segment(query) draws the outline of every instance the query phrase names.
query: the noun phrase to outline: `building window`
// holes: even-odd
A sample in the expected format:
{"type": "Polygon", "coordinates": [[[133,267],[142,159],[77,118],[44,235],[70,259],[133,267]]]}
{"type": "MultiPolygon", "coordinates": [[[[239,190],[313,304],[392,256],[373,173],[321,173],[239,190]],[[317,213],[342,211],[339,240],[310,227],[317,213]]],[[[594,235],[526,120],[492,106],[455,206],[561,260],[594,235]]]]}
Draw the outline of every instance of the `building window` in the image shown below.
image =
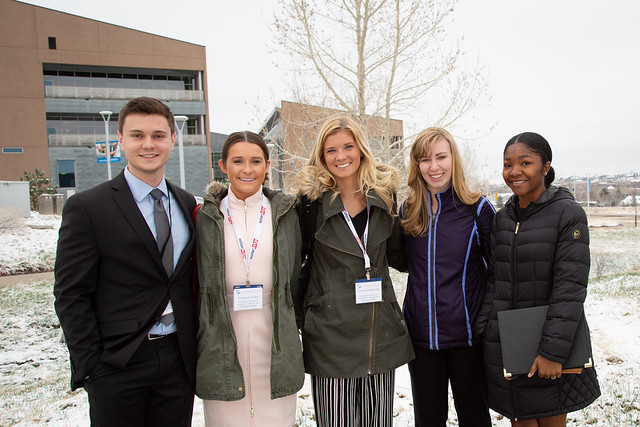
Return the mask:
{"type": "Polygon", "coordinates": [[[226,182],[227,177],[226,176],[222,171],[219,165],[218,161],[222,159],[222,153],[220,152],[213,152],[212,155],[213,180],[216,181],[226,182]]]}
{"type": "Polygon", "coordinates": [[[54,37],[48,37],[48,43],[49,49],[54,50],[56,50],[56,38],[54,37]]]}
{"type": "MultiPolygon", "coordinates": [[[[59,113],[47,113],[46,117],[47,129],[47,134],[50,138],[50,143],[52,142],[51,137],[56,135],[60,138],[66,138],[70,137],[83,139],[77,135],[86,136],[94,136],[96,141],[104,141],[105,133],[103,118],[98,114],[81,114],[59,113]]],[[[109,123],[109,136],[115,138],[118,126],[117,119],[117,114],[113,114],[109,123]]]]}
{"type": "Polygon", "coordinates": [[[23,147],[2,147],[2,153],[5,154],[22,154],[25,152],[24,151],[23,147]]]}
{"type": "Polygon", "coordinates": [[[58,180],[60,188],[72,188],[76,186],[75,181],[75,171],[74,160],[57,160],[58,174],[58,180]]]}

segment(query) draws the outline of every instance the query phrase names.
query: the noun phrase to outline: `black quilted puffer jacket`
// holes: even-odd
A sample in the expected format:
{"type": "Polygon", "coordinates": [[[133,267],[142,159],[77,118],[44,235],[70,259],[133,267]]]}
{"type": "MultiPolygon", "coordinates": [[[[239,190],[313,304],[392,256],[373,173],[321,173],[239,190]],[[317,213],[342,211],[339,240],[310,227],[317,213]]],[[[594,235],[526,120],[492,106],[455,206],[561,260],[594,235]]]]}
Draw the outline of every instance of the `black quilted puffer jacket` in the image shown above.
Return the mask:
{"type": "Polygon", "coordinates": [[[520,420],[552,416],[585,408],[601,394],[594,368],[584,369],[581,374],[566,374],[555,380],[538,378],[537,374],[530,378],[522,375],[512,380],[504,379],[497,316],[497,312],[510,309],[549,305],[548,314],[538,352],[547,359],[562,363],[566,360],[583,309],[590,264],[589,239],[586,215],[566,188],[550,186],[536,202],[531,204],[517,218],[515,206],[518,202],[517,196],[513,196],[495,216],[491,240],[492,251],[486,299],[477,321],[478,332],[484,334],[484,352],[490,407],[508,418],[520,420]]]}

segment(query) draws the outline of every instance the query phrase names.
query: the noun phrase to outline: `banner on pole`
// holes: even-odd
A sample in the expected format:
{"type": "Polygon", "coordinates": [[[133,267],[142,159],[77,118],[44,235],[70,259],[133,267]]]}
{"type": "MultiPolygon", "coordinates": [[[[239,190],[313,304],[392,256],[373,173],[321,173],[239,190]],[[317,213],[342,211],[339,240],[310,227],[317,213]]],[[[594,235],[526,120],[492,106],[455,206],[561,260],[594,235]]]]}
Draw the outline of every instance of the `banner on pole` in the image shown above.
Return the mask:
{"type": "MultiPolygon", "coordinates": [[[[111,156],[110,161],[112,163],[116,163],[121,161],[121,150],[117,140],[109,141],[110,155],[111,156]]],[[[101,164],[107,162],[106,156],[105,145],[105,141],[96,142],[96,149],[97,163],[101,164]]]]}

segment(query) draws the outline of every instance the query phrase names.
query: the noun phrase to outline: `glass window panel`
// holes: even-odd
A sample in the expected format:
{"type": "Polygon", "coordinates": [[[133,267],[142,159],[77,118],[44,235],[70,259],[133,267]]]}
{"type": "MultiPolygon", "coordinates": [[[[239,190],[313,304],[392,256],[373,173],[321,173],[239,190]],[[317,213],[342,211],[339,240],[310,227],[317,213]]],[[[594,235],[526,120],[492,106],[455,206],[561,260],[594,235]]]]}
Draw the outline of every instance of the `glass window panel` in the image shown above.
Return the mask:
{"type": "Polygon", "coordinates": [[[76,86],[79,87],[91,87],[92,83],[90,77],[76,77],[76,86]]]}
{"type": "Polygon", "coordinates": [[[75,187],[75,169],[74,160],[57,160],[58,172],[58,176],[59,184],[60,188],[66,188],[75,187]]]}
{"type": "Polygon", "coordinates": [[[23,147],[2,147],[2,153],[5,154],[22,154],[25,152],[24,151],[23,147]]]}
{"type": "Polygon", "coordinates": [[[75,87],[75,84],[76,78],[72,76],[59,76],[59,84],[60,86],[71,87],[75,87]]]}

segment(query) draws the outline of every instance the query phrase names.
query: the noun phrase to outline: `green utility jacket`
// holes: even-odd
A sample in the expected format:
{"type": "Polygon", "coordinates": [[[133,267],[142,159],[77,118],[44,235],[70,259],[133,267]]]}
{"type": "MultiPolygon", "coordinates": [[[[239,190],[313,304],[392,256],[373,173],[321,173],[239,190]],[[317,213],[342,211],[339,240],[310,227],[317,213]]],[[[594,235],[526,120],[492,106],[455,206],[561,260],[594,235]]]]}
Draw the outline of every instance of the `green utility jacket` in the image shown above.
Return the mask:
{"type": "MultiPolygon", "coordinates": [[[[227,401],[240,400],[246,395],[243,374],[237,355],[236,339],[230,315],[225,279],[224,234],[224,218],[219,206],[220,201],[226,196],[228,189],[220,183],[213,183],[208,186],[204,202],[196,217],[196,240],[199,287],[196,384],[196,394],[202,399],[227,401]]],[[[296,324],[291,290],[298,285],[301,261],[300,257],[301,239],[298,216],[295,208],[296,198],[264,188],[264,193],[271,203],[274,238],[273,243],[274,278],[273,289],[273,343],[271,351],[271,399],[279,398],[296,393],[303,386],[304,378],[301,343],[296,324]]]]}
{"type": "Polygon", "coordinates": [[[303,294],[295,297],[304,318],[302,325],[305,368],[307,372],[315,376],[336,378],[353,378],[382,373],[392,370],[410,361],[414,356],[412,345],[389,275],[389,265],[404,262],[404,250],[398,218],[390,216],[386,206],[374,191],[369,192],[367,199],[371,208],[367,252],[371,260],[372,277],[382,278],[383,302],[355,304],[355,280],[365,278],[365,267],[363,254],[342,216],[343,205],[339,197],[332,199],[332,192],[328,191],[321,195],[321,202],[318,209],[315,239],[311,248],[311,268],[307,290],[299,289],[303,294]]]}

